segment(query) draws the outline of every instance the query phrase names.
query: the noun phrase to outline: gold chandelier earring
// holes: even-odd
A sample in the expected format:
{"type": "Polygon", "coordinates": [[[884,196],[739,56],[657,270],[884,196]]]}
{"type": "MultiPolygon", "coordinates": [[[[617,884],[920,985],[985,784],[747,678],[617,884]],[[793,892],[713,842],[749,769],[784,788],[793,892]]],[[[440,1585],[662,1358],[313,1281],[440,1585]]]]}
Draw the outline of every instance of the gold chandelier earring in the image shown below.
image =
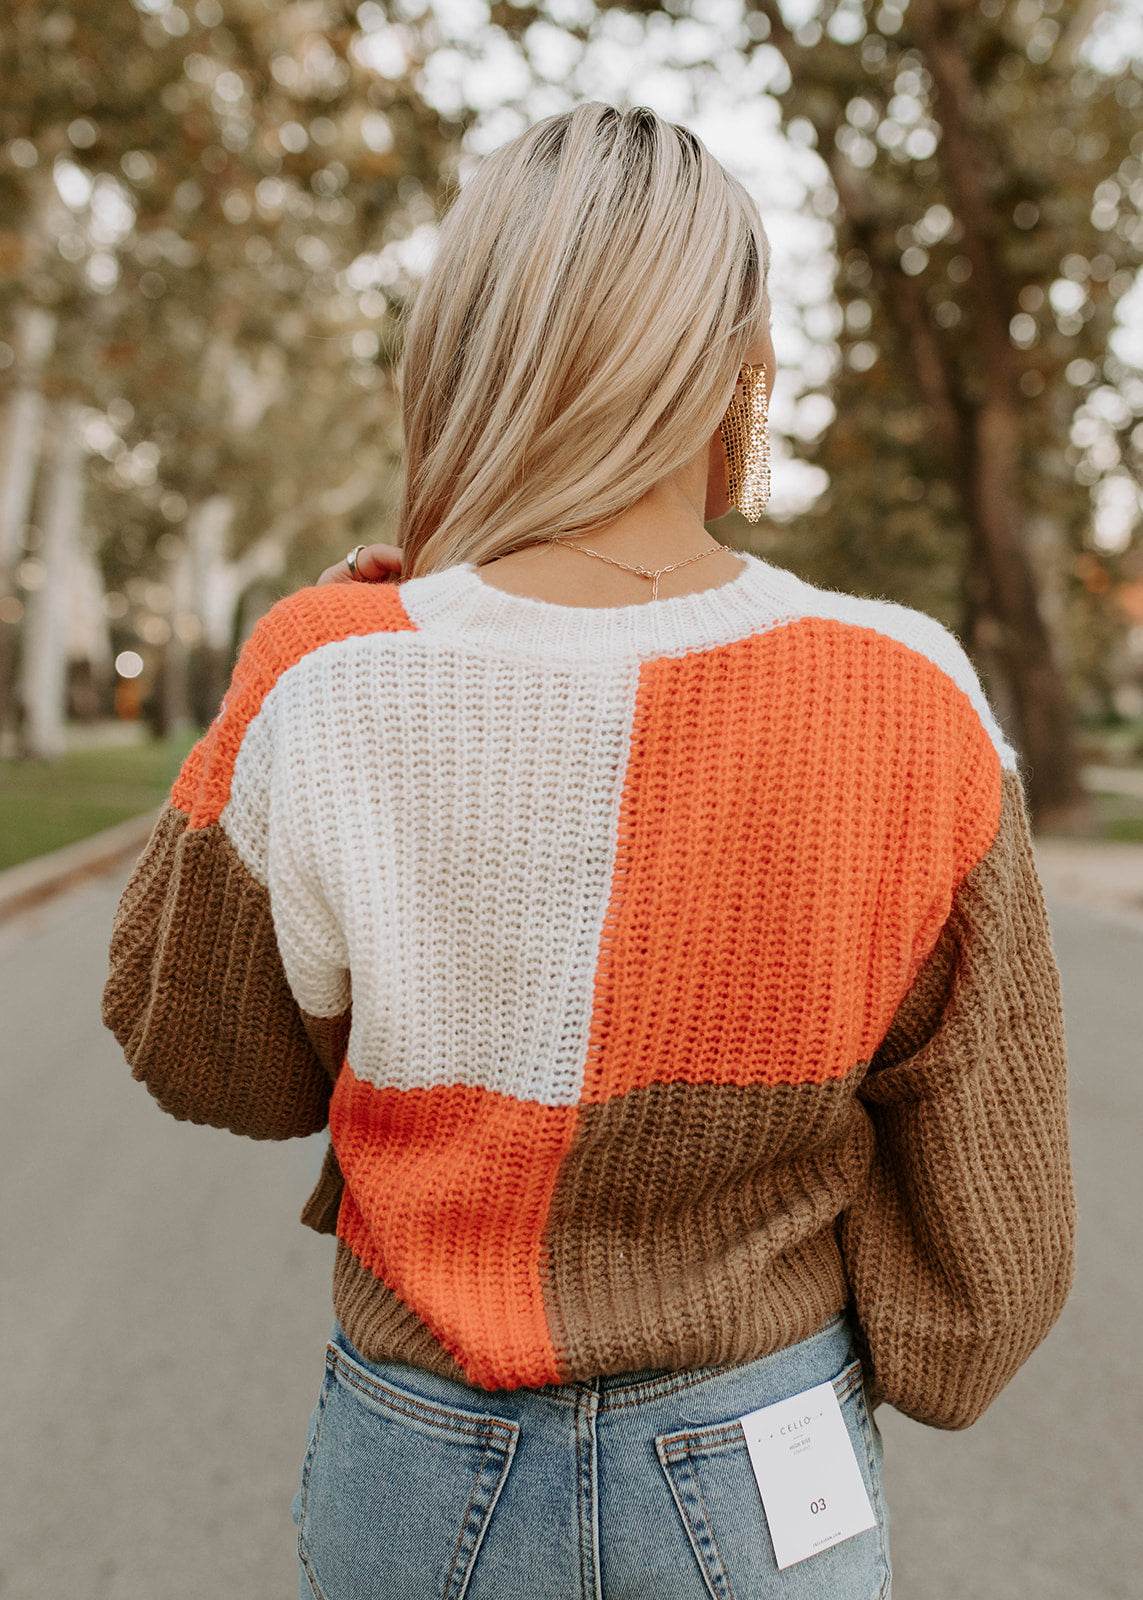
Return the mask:
{"type": "Polygon", "coordinates": [[[752,523],[759,520],[770,496],[770,444],[768,426],[768,400],[765,382],[765,365],[743,364],[733,397],[719,428],[725,449],[727,493],[730,504],[752,523]]]}

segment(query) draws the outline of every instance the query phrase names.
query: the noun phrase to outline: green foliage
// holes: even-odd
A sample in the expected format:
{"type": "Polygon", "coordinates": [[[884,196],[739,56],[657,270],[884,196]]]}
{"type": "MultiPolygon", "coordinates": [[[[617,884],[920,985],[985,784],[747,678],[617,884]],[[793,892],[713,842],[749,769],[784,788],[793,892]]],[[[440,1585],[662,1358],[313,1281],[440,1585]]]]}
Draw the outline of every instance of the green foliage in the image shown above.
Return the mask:
{"type": "Polygon", "coordinates": [[[159,806],[167,795],[191,742],[190,735],[176,740],[152,741],[143,744],[71,751],[56,762],[0,762],[0,871],[76,841],[159,806]]]}
{"type": "Polygon", "coordinates": [[[1096,710],[1108,694],[1107,662],[1127,619],[1115,610],[1115,587],[1140,567],[1139,530],[1100,528],[1092,513],[1107,477],[1141,472],[1143,376],[1111,349],[1116,304],[1132,286],[1143,256],[1143,62],[1119,73],[1100,73],[1079,61],[1077,29],[1091,11],[1076,0],[993,0],[966,8],[915,2],[897,7],[827,0],[813,22],[789,32],[776,2],[763,0],[767,50],[780,46],[789,68],[781,98],[785,124],[819,151],[842,205],[818,204],[834,221],[837,243],[838,361],[828,388],[836,419],[803,453],[829,474],[829,490],[811,509],[762,541],[768,554],[819,581],[894,598],[941,615],[987,655],[990,621],[960,475],[974,463],[957,462],[942,436],[942,406],[953,428],[982,403],[998,333],[1010,352],[1020,399],[1020,491],[1024,532],[1076,698],[1096,710]],[[958,148],[944,127],[933,59],[940,50],[963,79],[970,140],[958,148]],[[957,163],[975,166],[985,199],[981,217],[965,216],[957,163]],[[994,269],[987,279],[965,239],[976,226],[994,269]]]}
{"type": "MultiPolygon", "coordinates": [[[[977,660],[1010,735],[1024,756],[1033,814],[1063,827],[1083,824],[1074,717],[1129,709],[1141,694],[1143,583],[1137,488],[1143,439],[1143,373],[1110,344],[1118,304],[1134,285],[1143,256],[1143,63],[1088,59],[1088,37],[1106,6],[1091,0],[742,0],[741,15],[714,0],[600,0],[592,10],[551,4],[538,13],[555,27],[570,15],[586,46],[610,34],[678,68],[699,95],[718,100],[712,72],[776,98],[810,219],[833,228],[836,268],[834,305],[823,304],[815,273],[783,286],[778,323],[802,322],[790,344],[811,353],[791,427],[795,450],[828,487],[807,510],[720,534],[824,584],[917,605],[955,627],[977,660]],[[703,60],[693,54],[696,36],[717,21],[722,31],[703,60]]],[[[536,9],[503,6],[496,19],[532,61],[536,9]]]]}
{"type": "MultiPolygon", "coordinates": [[[[195,561],[238,558],[256,544],[268,552],[243,582],[275,574],[284,585],[307,578],[350,543],[373,536],[389,510],[398,441],[390,367],[412,263],[403,240],[433,223],[463,127],[441,119],[414,87],[425,46],[415,25],[391,28],[378,5],[261,4],[254,1],[66,0],[50,9],[23,0],[0,37],[0,334],[18,348],[18,314],[29,305],[47,308],[58,319],[55,349],[42,385],[50,395],[72,394],[87,406],[86,437],[92,455],[88,503],[108,587],[116,594],[146,578],[169,582],[201,504],[218,495],[227,499],[226,549],[195,553],[195,561]],[[389,51],[382,73],[369,49],[383,34],[389,51]]],[[[117,644],[141,649],[153,667],[171,624],[131,591],[116,621],[117,644]]],[[[205,619],[187,615],[180,626],[192,646],[205,619]]],[[[18,361],[3,378],[19,381],[18,361]]]]}
{"type": "MultiPolygon", "coordinates": [[[[200,713],[208,709],[224,656],[256,610],[389,522],[398,444],[391,366],[421,238],[450,186],[469,113],[458,106],[446,120],[425,99],[419,68],[442,38],[432,14],[411,4],[234,0],[11,0],[0,44],[0,338],[15,348],[20,311],[44,306],[58,321],[44,392],[82,400],[92,464],[88,510],[111,595],[117,646],[141,650],[150,680],[189,674],[200,713]],[[189,611],[176,578],[190,551],[198,574],[227,565],[243,606],[212,622],[205,583],[189,611]],[[195,534],[203,508],[221,499],[228,509],[214,547],[195,534]],[[178,646],[198,651],[198,662],[178,669],[178,646]]],[[[1127,598],[1143,622],[1143,554],[1138,533],[1097,514],[1105,489],[1141,475],[1143,376],[1110,348],[1116,308],[1143,260],[1143,67],[1103,73],[1083,63],[1082,34],[1096,10],[1084,0],[822,0],[796,25],[776,0],[747,0],[728,47],[763,66],[789,138],[821,156],[821,181],[807,202],[837,235],[836,322],[821,403],[833,420],[799,452],[827,475],[828,489],[808,512],[739,536],[814,581],[917,604],[959,629],[983,663],[1021,657],[995,613],[969,490],[999,351],[1019,407],[1017,522],[1074,699],[1091,716],[1106,712],[1129,674],[1127,598]],[[948,73],[962,88],[967,140],[944,115],[948,73]],[[958,175],[970,168],[981,200],[970,215],[958,175]]],[[[594,6],[495,3],[460,54],[512,37],[530,63],[547,29],[597,40],[609,22],[659,37],[681,23],[677,72],[709,93],[715,65],[682,47],[693,0],[605,0],[594,6]]],[[[819,345],[821,305],[795,306],[819,345]]],[[[0,371],[0,389],[19,380],[19,361],[0,371]]]]}
{"type": "Polygon", "coordinates": [[[1093,798],[1098,836],[1105,839],[1139,843],[1143,843],[1143,801],[1118,794],[1097,793],[1093,798]]]}

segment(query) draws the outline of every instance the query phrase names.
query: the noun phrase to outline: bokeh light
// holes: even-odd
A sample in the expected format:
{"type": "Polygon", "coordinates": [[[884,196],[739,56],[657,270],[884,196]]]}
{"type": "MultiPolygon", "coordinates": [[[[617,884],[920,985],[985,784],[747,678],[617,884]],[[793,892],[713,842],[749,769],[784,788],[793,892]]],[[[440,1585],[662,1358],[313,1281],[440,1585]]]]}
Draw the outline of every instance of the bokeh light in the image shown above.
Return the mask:
{"type": "Polygon", "coordinates": [[[115,671],[121,678],[130,679],[137,678],[142,672],[144,668],[143,658],[136,652],[132,650],[126,650],[119,653],[115,659],[115,671]]]}

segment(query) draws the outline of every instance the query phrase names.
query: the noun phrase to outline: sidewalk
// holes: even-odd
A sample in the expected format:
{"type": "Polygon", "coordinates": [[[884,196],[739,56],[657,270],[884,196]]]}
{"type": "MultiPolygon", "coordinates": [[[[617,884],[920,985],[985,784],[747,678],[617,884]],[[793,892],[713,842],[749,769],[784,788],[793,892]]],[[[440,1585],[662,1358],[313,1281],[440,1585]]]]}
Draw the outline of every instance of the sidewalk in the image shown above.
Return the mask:
{"type": "Polygon", "coordinates": [[[1035,855],[1037,868],[1047,897],[1072,903],[1143,932],[1143,843],[1076,839],[1060,836],[1044,836],[1035,841],[1035,855]]]}

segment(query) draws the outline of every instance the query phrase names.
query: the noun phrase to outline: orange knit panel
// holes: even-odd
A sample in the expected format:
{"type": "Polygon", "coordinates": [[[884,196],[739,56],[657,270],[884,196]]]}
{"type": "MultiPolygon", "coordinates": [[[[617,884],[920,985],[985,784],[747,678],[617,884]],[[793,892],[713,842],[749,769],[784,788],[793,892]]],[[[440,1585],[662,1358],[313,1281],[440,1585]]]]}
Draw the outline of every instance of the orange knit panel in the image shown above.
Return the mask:
{"type": "Polygon", "coordinates": [[[997,754],[965,694],[926,657],[870,629],[807,618],[714,650],[648,661],[641,671],[619,826],[613,893],[602,936],[584,1088],[584,1102],[595,1103],[655,1082],[796,1084],[840,1077],[872,1055],[949,912],[954,888],[988,848],[998,824],[1002,778],[997,754]]]}
{"type": "Polygon", "coordinates": [[[189,828],[200,828],[217,821],[228,801],[235,762],[244,733],[281,674],[319,646],[370,633],[413,630],[395,587],[387,584],[341,584],[305,589],[278,603],[257,625],[242,652],[220,711],[206,734],[189,754],[172,789],[171,802],[189,816],[189,828]]]}
{"type": "Polygon", "coordinates": [[[487,1388],[543,1385],[560,1381],[557,1359],[545,1316],[540,1271],[541,1239],[559,1167],[570,1146],[577,1113],[574,1107],[551,1108],[460,1085],[418,1091],[376,1087],[359,1081],[346,1066],[337,1081],[330,1108],[330,1131],[346,1183],[337,1230],[357,1258],[415,1312],[475,1383],[487,1388]]]}

